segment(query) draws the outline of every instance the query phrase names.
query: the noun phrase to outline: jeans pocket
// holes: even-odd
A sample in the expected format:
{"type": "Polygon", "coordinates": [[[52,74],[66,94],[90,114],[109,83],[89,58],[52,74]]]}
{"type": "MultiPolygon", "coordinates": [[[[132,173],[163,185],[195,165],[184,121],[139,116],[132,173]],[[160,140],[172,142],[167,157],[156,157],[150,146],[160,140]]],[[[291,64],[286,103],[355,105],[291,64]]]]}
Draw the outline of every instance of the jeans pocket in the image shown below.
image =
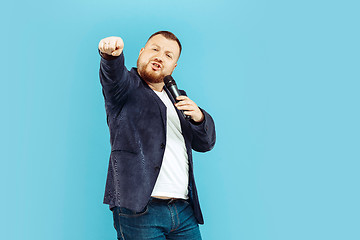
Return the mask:
{"type": "Polygon", "coordinates": [[[119,216],[130,217],[138,217],[144,215],[148,212],[148,206],[146,206],[142,211],[138,212],[136,212],[127,208],[124,207],[120,207],[119,210],[119,216]]]}

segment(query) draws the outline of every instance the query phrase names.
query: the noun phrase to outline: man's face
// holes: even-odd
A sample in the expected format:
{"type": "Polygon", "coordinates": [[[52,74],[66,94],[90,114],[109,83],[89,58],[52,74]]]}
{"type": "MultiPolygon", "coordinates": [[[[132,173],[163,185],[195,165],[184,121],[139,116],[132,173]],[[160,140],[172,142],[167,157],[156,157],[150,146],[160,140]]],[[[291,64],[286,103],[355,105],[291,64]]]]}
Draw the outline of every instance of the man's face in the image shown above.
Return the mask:
{"type": "Polygon", "coordinates": [[[138,72],[139,74],[145,81],[153,83],[158,83],[162,82],[164,77],[171,74],[177,65],[177,61],[180,54],[180,50],[179,46],[176,41],[166,38],[159,34],[154,36],[146,43],[145,47],[141,49],[137,62],[138,72]]]}

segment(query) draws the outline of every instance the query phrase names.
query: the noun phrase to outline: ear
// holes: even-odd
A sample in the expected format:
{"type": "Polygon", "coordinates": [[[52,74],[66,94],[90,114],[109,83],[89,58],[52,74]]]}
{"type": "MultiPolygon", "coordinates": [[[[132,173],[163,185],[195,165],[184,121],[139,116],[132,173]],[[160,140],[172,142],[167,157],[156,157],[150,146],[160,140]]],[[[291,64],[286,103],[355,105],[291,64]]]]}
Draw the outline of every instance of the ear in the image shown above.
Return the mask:
{"type": "Polygon", "coordinates": [[[144,47],[143,49],[142,47],[139,53],[139,57],[140,55],[144,50],[144,47]]]}
{"type": "Polygon", "coordinates": [[[174,67],[171,72],[171,75],[172,73],[175,69],[177,65],[177,62],[176,64],[175,62],[174,67]]]}

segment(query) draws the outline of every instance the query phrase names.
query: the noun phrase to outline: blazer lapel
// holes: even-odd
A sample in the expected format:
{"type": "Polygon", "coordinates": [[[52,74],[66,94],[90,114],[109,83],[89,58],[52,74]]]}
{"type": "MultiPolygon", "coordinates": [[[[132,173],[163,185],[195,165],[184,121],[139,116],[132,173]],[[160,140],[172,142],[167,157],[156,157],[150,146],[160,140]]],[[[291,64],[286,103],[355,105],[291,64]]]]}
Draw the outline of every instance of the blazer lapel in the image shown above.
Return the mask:
{"type": "Polygon", "coordinates": [[[165,128],[166,130],[166,107],[165,105],[152,89],[149,87],[147,83],[142,80],[142,84],[143,84],[147,93],[154,99],[158,106],[160,110],[162,121],[165,128]]]}

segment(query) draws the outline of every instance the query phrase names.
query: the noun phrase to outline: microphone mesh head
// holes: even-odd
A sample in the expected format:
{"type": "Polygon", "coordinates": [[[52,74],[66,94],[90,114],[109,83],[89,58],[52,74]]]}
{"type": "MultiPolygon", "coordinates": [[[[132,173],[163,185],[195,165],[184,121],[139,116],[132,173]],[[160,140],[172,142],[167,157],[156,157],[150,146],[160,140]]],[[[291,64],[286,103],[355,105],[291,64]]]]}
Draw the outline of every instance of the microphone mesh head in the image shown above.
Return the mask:
{"type": "Polygon", "coordinates": [[[176,85],[175,81],[171,75],[168,75],[164,77],[164,82],[166,86],[167,87],[169,88],[170,86],[175,85],[176,85]]]}

